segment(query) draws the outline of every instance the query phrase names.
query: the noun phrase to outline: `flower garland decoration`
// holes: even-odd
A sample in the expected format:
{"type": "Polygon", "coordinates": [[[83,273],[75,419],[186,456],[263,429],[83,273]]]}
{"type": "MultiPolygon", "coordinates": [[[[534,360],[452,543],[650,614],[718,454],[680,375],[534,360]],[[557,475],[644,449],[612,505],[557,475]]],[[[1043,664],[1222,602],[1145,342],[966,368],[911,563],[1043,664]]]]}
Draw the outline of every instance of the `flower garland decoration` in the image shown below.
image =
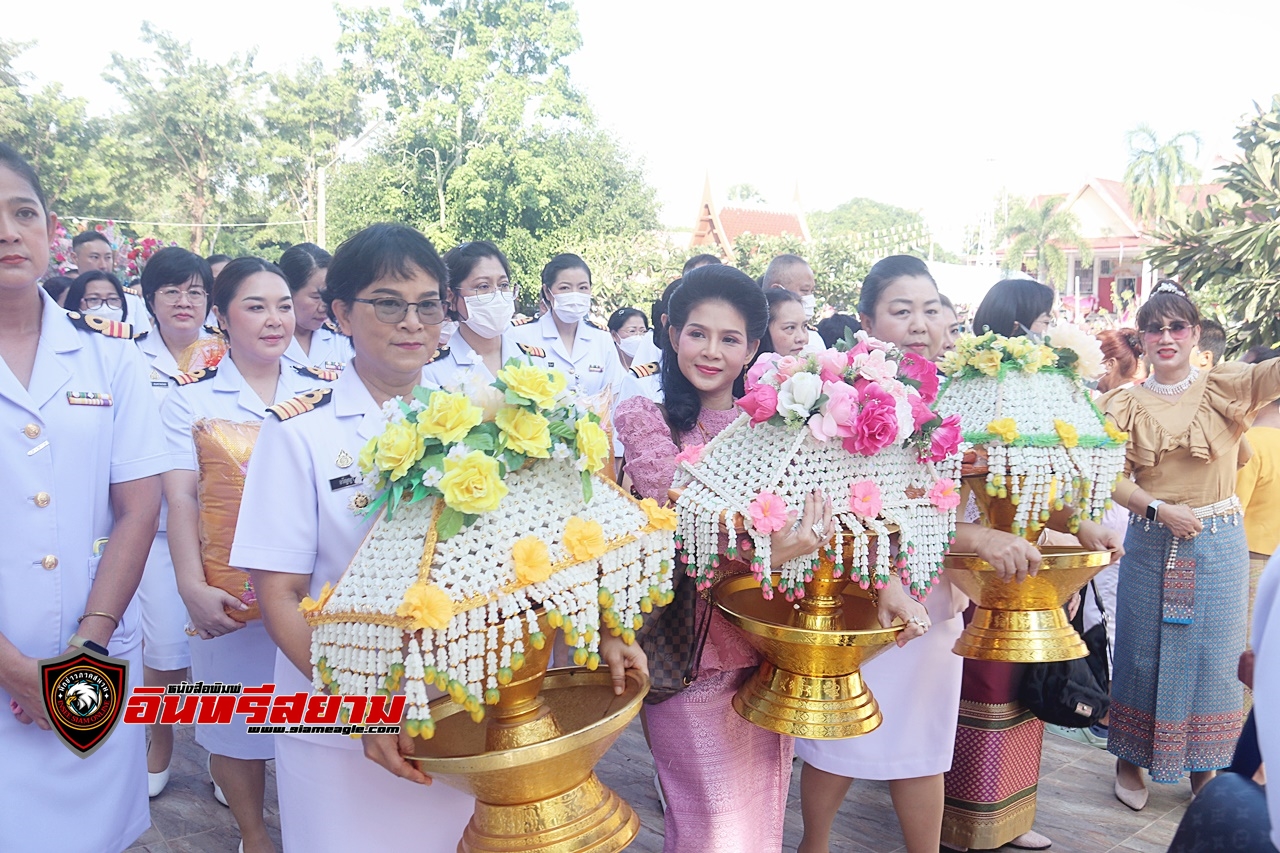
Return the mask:
{"type": "Polygon", "coordinates": [[[500,370],[495,381],[474,398],[465,392],[417,387],[411,400],[392,400],[382,410],[387,423],[381,433],[368,441],[357,459],[365,478],[366,500],[355,502],[366,515],[380,512],[384,506],[392,516],[400,506],[433,497],[444,501],[438,536],[447,540],[475,522],[481,514],[495,510],[507,494],[504,477],[535,459],[576,459],[584,501],[592,499],[592,478],[612,457],[612,447],[597,415],[580,411],[567,393],[564,374],[513,358],[500,370]]]}
{"type": "Polygon", "coordinates": [[[939,367],[946,376],[936,407],[939,412],[959,415],[965,425],[976,425],[962,432],[966,449],[976,448],[987,457],[983,486],[989,496],[1008,499],[1017,506],[1012,532],[1019,534],[1041,530],[1052,512],[1070,508],[1069,529],[1077,530],[1081,519],[1099,520],[1109,505],[1113,485],[1122,472],[1127,436],[1105,420],[1081,381],[1101,366],[1100,348],[1093,339],[1073,326],[1051,328],[1043,343],[1027,337],[1003,337],[992,333],[962,336],[939,367]]]}
{"type": "MultiPolygon", "coordinates": [[[[861,333],[825,352],[797,356],[763,355],[746,374],[746,395],[737,402],[744,415],[696,453],[679,459],[675,484],[680,490],[677,537],[686,571],[705,590],[715,579],[720,560],[720,531],[725,524],[743,527],[753,543],[752,569],[766,598],[780,590],[789,600],[800,596],[817,563],[816,555],[786,562],[775,576],[764,568],[770,565],[770,536],[787,525],[788,513],[800,513],[807,494],[818,488],[835,500],[834,525],[852,536],[847,569],[862,586],[883,586],[898,573],[921,599],[938,580],[943,555],[954,533],[956,513],[929,499],[930,490],[942,480],[955,481],[959,473],[960,417],[938,414],[931,407],[941,386],[934,366],[925,360],[861,333]],[[869,547],[872,536],[888,543],[891,526],[899,528],[897,549],[869,547]]],[[[736,547],[731,544],[725,556],[736,557],[736,547]]]]}
{"type": "Polygon", "coordinates": [[[479,722],[520,668],[530,648],[543,649],[549,638],[539,625],[562,628],[576,665],[598,668],[602,630],[632,643],[644,613],[671,602],[676,513],[651,501],[638,501],[596,473],[613,450],[607,431],[564,396],[564,375],[525,364],[509,362],[492,385],[469,394],[417,388],[411,401],[392,401],[383,432],[361,450],[360,458],[379,516],[340,582],[304,599],[299,608],[312,626],[313,688],[338,694],[387,695],[403,690],[406,699],[405,730],[412,736],[430,737],[436,728],[429,709],[429,686],[445,691],[479,722]]]}

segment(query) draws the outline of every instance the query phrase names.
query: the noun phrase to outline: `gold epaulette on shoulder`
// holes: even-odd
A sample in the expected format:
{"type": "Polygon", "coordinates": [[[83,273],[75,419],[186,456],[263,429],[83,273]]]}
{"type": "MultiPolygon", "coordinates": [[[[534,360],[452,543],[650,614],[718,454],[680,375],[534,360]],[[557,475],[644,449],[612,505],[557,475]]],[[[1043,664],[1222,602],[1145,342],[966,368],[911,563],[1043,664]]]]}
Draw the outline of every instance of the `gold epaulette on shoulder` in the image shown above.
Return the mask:
{"type": "Polygon", "coordinates": [[[133,338],[135,342],[141,341],[147,338],[150,330],[135,334],[133,338]]]}
{"type": "Polygon", "coordinates": [[[587,325],[598,330],[607,331],[607,327],[603,326],[592,320],[588,318],[585,321],[587,325]]]}
{"type": "Polygon", "coordinates": [[[111,320],[101,316],[92,314],[85,314],[75,311],[68,311],[67,315],[71,322],[80,330],[99,333],[107,337],[132,340],[134,333],[133,328],[130,324],[115,320],[111,320]]]}
{"type": "Polygon", "coordinates": [[[446,345],[437,349],[435,353],[429,358],[426,364],[431,364],[447,355],[449,352],[449,347],[446,345]]]}
{"type": "Polygon", "coordinates": [[[336,381],[339,376],[339,371],[330,369],[319,368],[312,366],[299,366],[295,365],[294,368],[299,375],[310,376],[323,381],[330,382],[336,381]]]}
{"type": "Polygon", "coordinates": [[[546,358],[546,352],[544,349],[528,344],[522,343],[518,343],[518,348],[524,353],[529,356],[537,358],[546,358]]]}
{"type": "Polygon", "coordinates": [[[331,332],[337,333],[341,333],[337,325],[331,320],[325,320],[322,327],[331,332]]]}
{"type": "Polygon", "coordinates": [[[140,288],[133,286],[124,286],[122,289],[127,293],[137,297],[142,298],[143,294],[140,288]]]}
{"type": "Polygon", "coordinates": [[[529,317],[522,317],[520,318],[516,318],[511,321],[511,326],[519,326],[527,324],[533,322],[535,318],[529,317]]]}
{"type": "Polygon", "coordinates": [[[222,333],[221,329],[217,327],[209,325],[205,325],[202,327],[204,332],[210,335],[221,337],[222,333]]]}
{"type": "Polygon", "coordinates": [[[278,420],[283,421],[313,410],[332,401],[332,389],[326,388],[306,392],[282,403],[270,407],[266,410],[274,415],[278,420]]]}
{"type": "Polygon", "coordinates": [[[217,366],[200,369],[186,373],[180,374],[174,377],[176,383],[181,386],[191,384],[209,379],[213,377],[217,374],[217,366]]]}
{"type": "Polygon", "coordinates": [[[637,378],[643,378],[654,375],[660,371],[660,364],[657,362],[644,363],[646,364],[633,365],[629,371],[637,378]]]}
{"type": "Polygon", "coordinates": [[[811,331],[817,332],[818,330],[816,325],[810,322],[805,324],[806,328],[811,331]]]}

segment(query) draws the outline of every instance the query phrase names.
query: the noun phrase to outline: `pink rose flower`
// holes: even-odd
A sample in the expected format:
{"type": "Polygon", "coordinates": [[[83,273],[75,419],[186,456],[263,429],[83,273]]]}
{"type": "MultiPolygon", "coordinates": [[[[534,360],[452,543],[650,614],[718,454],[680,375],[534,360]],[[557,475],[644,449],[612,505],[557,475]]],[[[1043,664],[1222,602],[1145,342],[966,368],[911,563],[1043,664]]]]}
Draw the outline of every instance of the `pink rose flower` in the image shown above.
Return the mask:
{"type": "Polygon", "coordinates": [[[894,443],[898,436],[898,420],[895,400],[881,389],[874,385],[869,385],[863,394],[863,405],[857,421],[853,436],[844,439],[843,445],[846,450],[866,456],[871,456],[894,443]]]}
{"type": "Polygon", "coordinates": [[[907,352],[903,355],[899,368],[900,375],[917,382],[920,393],[924,398],[927,404],[932,404],[936,399],[939,388],[939,382],[937,370],[932,363],[914,353],[907,352]]]}
{"type": "Polygon", "coordinates": [[[956,508],[960,501],[960,495],[958,485],[955,481],[949,478],[941,478],[934,485],[928,493],[928,498],[940,512],[946,512],[956,508]]]}
{"type": "Polygon", "coordinates": [[[942,423],[933,430],[930,439],[930,461],[938,462],[958,452],[960,442],[962,437],[960,425],[960,416],[954,414],[943,418],[942,423]]]}
{"type": "Polygon", "coordinates": [[[688,445],[676,455],[675,459],[678,466],[686,462],[692,465],[698,464],[702,455],[705,445],[700,444],[696,445],[688,445]]]}
{"type": "Polygon", "coordinates": [[[821,379],[826,383],[836,383],[842,381],[843,374],[849,363],[846,355],[834,349],[828,349],[817,355],[821,379]]]}
{"type": "Polygon", "coordinates": [[[897,364],[887,359],[884,351],[874,350],[867,354],[854,357],[850,362],[850,366],[863,377],[874,382],[893,379],[897,374],[897,364]]]}
{"type": "Polygon", "coordinates": [[[913,422],[913,431],[919,430],[924,425],[935,419],[936,415],[929,407],[927,403],[921,395],[913,393],[909,395],[909,400],[913,422]]]}
{"type": "Polygon", "coordinates": [[[749,512],[755,531],[763,535],[768,535],[783,529],[787,524],[787,508],[781,498],[772,492],[762,491],[757,496],[749,505],[749,512]]]}
{"type": "Polygon", "coordinates": [[[864,336],[857,344],[846,353],[847,360],[850,364],[858,356],[864,356],[870,353],[871,349],[864,336]]]}
{"type": "Polygon", "coordinates": [[[859,337],[866,345],[870,351],[877,351],[886,352],[891,348],[889,343],[871,336],[864,332],[860,332],[859,337]]]}
{"type": "Polygon", "coordinates": [[[877,484],[868,478],[851,484],[849,507],[856,515],[867,518],[877,518],[882,510],[882,499],[880,490],[877,484]]]}
{"type": "Polygon", "coordinates": [[[803,366],[803,361],[793,356],[784,356],[778,360],[776,365],[779,376],[784,379],[789,378],[799,371],[803,366]]]}
{"type": "Polygon", "coordinates": [[[775,368],[777,361],[782,357],[776,353],[767,353],[762,355],[748,371],[745,382],[745,390],[750,391],[763,381],[767,373],[775,368]]]}
{"type": "Polygon", "coordinates": [[[808,426],[816,439],[823,441],[839,438],[847,438],[853,435],[857,420],[859,395],[856,389],[842,381],[824,383],[823,392],[828,398],[820,413],[810,419],[808,426]]]}
{"type": "Polygon", "coordinates": [[[756,424],[769,420],[777,412],[778,402],[777,390],[766,384],[759,384],[751,391],[737,401],[737,406],[749,415],[752,422],[756,424]]]}

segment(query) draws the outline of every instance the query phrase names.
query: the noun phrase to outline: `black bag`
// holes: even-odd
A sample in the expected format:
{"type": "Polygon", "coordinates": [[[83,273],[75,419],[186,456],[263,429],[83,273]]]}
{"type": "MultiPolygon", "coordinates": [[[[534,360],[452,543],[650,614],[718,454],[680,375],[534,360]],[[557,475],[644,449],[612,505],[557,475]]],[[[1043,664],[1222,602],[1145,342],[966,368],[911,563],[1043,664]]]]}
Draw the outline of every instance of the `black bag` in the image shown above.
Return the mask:
{"type": "Polygon", "coordinates": [[[1084,728],[1095,724],[1108,712],[1110,683],[1107,655],[1106,613],[1095,585],[1094,597],[1104,621],[1085,633],[1084,639],[1089,649],[1089,657],[1067,661],[1027,664],[1019,690],[1019,700],[1042,721],[1068,728],[1084,728]]]}
{"type": "Polygon", "coordinates": [[[696,603],[698,596],[696,580],[687,576],[677,560],[674,570],[674,598],[670,604],[645,615],[644,621],[636,636],[636,640],[647,656],[650,679],[650,689],[644,700],[645,704],[658,704],[680,693],[696,679],[711,622],[712,608],[704,608],[704,618],[698,620],[696,603]]]}

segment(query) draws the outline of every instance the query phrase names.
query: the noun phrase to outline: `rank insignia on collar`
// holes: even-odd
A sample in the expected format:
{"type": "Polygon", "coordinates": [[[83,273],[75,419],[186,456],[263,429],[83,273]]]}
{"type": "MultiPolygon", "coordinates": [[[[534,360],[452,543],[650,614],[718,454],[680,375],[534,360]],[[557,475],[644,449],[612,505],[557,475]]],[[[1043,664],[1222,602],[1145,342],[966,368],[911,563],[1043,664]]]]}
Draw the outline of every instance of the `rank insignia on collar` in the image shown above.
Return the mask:
{"type": "Polygon", "coordinates": [[[98,315],[69,311],[67,315],[69,319],[78,329],[98,333],[108,337],[132,340],[134,336],[133,329],[130,324],[106,318],[98,315]]]}
{"type": "Polygon", "coordinates": [[[295,365],[294,368],[299,375],[312,377],[322,381],[331,382],[336,381],[339,375],[339,371],[309,366],[299,366],[295,365]]]}
{"type": "Polygon", "coordinates": [[[538,358],[546,358],[546,351],[539,347],[523,343],[518,343],[517,346],[522,352],[531,357],[538,358]]]}
{"type": "Polygon", "coordinates": [[[637,378],[643,378],[657,374],[661,368],[659,362],[651,362],[649,363],[634,365],[630,368],[630,372],[637,378]]]}
{"type": "Polygon", "coordinates": [[[332,399],[332,389],[326,388],[306,392],[282,403],[270,407],[266,410],[274,415],[278,420],[283,421],[314,410],[318,407],[328,404],[332,399]]]}
{"type": "Polygon", "coordinates": [[[180,374],[174,378],[176,383],[180,386],[191,384],[213,378],[217,373],[217,366],[198,369],[187,373],[180,374]]]}

